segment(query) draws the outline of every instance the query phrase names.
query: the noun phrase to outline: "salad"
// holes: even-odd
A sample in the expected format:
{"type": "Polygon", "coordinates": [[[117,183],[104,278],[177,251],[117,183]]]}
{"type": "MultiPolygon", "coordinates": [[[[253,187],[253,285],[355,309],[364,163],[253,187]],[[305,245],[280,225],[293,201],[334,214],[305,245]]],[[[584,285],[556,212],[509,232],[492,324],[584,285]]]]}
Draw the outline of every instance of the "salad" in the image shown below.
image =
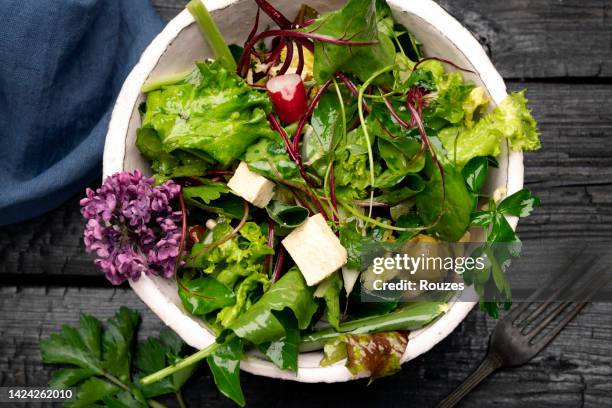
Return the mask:
{"type": "Polygon", "coordinates": [[[150,80],[142,87],[147,99],[140,108],[142,120],[135,145],[150,162],[154,176],[146,179],[140,171],[110,176],[98,191],[88,190],[82,212],[88,220],[84,236],[87,249],[98,253],[97,263],[114,285],[150,273],[174,279],[184,309],[204,322],[218,338],[212,345],[140,380],[143,385],[153,383],[206,359],[221,392],[242,406],[245,400],[239,385],[240,359],[252,349],[282,369],[297,372],[299,351],[324,350],[321,366],[343,362],[353,374],[366,372],[373,378],[388,375],[400,369],[400,360],[409,345],[407,332],[426,326],[448,310],[448,299],[403,301],[361,302],[360,293],[367,264],[363,249],[370,243],[451,242],[467,241],[475,228],[483,230],[485,245],[479,249],[489,260],[484,267],[467,270],[463,277],[484,299],[480,306],[495,318],[501,305],[509,308],[511,294],[504,272],[514,251],[492,252],[493,243],[520,243],[505,217],[528,215],[539,202],[526,189],[507,197],[503,189],[488,197],[482,187],[504,144],[514,151],[539,149],[539,135],[523,92],[513,93],[493,108],[486,90],[463,78],[469,70],[439,56],[424,57],[422,45],[396,21],[384,0],[349,0],[341,9],[323,14],[305,5],[296,16],[285,16],[265,0],[254,0],[259,6],[252,31],[243,45],[227,45],[201,0],[193,0],[187,6],[214,52],[215,59],[195,62],[193,71],[150,80]],[[260,27],[260,13],[268,15],[277,27],[260,27]]]}

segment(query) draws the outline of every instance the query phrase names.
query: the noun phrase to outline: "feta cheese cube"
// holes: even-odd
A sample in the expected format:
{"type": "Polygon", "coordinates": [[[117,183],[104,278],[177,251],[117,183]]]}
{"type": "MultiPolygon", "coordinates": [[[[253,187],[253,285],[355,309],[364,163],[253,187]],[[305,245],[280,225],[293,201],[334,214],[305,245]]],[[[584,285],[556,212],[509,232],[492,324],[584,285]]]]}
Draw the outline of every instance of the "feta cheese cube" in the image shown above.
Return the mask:
{"type": "Polygon", "coordinates": [[[275,184],[264,177],[251,171],[250,170],[245,162],[241,162],[236,170],[234,175],[229,181],[227,185],[231,189],[233,193],[243,198],[247,201],[260,208],[265,208],[273,197],[275,184]]]}
{"type": "Polygon", "coordinates": [[[324,218],[321,214],[316,214],[310,218],[303,224],[290,233],[282,242],[282,243],[297,265],[305,279],[308,286],[312,286],[318,283],[347,263],[347,252],[331,229],[327,224],[324,218]]]}

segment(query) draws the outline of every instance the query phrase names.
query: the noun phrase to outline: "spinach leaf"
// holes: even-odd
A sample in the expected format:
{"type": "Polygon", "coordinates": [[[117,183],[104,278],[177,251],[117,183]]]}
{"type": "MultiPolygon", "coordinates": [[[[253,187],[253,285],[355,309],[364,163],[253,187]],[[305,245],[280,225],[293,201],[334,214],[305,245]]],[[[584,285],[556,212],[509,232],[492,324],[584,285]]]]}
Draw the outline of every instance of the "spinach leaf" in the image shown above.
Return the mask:
{"type": "MultiPolygon", "coordinates": [[[[313,112],[308,130],[304,139],[303,148],[304,164],[313,167],[319,176],[323,177],[330,159],[330,155],[343,140],[343,121],[342,112],[339,105],[338,96],[336,92],[326,92],[321,98],[313,112]]],[[[356,112],[356,103],[348,103],[349,99],[346,91],[341,92],[345,106],[346,121],[349,123],[353,120],[356,112]]]]}
{"type": "Polygon", "coordinates": [[[384,203],[390,205],[396,205],[416,195],[424,190],[426,185],[422,178],[416,174],[408,174],[403,179],[399,185],[395,186],[396,188],[386,192],[378,196],[374,197],[374,201],[384,203]]]}
{"type": "Polygon", "coordinates": [[[308,210],[304,207],[286,204],[278,200],[273,200],[266,208],[266,210],[271,219],[284,228],[295,228],[304,223],[309,215],[308,210]]]}
{"type": "Polygon", "coordinates": [[[240,361],[242,357],[243,345],[242,339],[238,338],[233,338],[215,350],[212,355],[207,357],[207,362],[213,375],[216,384],[221,393],[231,399],[240,406],[245,406],[245,399],[240,384],[240,361]]]}
{"type": "Polygon", "coordinates": [[[224,68],[220,62],[197,63],[196,72],[183,82],[150,92],[147,96],[146,112],[143,118],[142,128],[153,128],[158,133],[164,152],[172,152],[178,149],[191,150],[205,153],[225,167],[244,153],[247,147],[261,137],[275,137],[266,120],[267,113],[271,111],[271,104],[266,94],[252,89],[235,73],[224,68]]]}
{"type": "Polygon", "coordinates": [[[473,201],[466,187],[465,182],[460,172],[452,164],[446,164],[444,168],[444,182],[443,184],[439,169],[435,168],[432,177],[426,184],[425,190],[416,196],[416,205],[417,211],[424,225],[429,225],[438,220],[437,224],[431,229],[442,241],[456,242],[463,236],[470,224],[470,218],[473,206],[473,201]],[[443,215],[438,221],[439,214],[443,215]]]}
{"type": "Polygon", "coordinates": [[[298,359],[300,338],[300,334],[297,321],[294,315],[287,308],[282,311],[273,311],[274,315],[282,325],[285,331],[284,336],[277,340],[270,342],[262,343],[259,348],[275,365],[282,369],[297,372],[298,368],[298,359]]]}
{"type": "Polygon", "coordinates": [[[340,320],[340,293],[343,286],[343,282],[339,272],[337,270],[322,283],[324,285],[323,296],[326,306],[326,315],[328,323],[333,327],[337,329],[339,328],[340,320]]]}
{"type": "Polygon", "coordinates": [[[259,174],[269,179],[279,181],[290,181],[297,184],[303,185],[304,181],[301,177],[298,167],[290,158],[282,141],[277,138],[275,139],[261,139],[256,143],[248,147],[244,156],[244,160],[248,165],[250,170],[259,174]]]}
{"type": "Polygon", "coordinates": [[[236,296],[232,290],[213,277],[205,276],[196,279],[188,280],[183,277],[178,279],[179,287],[178,293],[183,305],[188,312],[195,315],[202,316],[219,309],[236,303],[236,296]]]}
{"type": "Polygon", "coordinates": [[[285,329],[273,313],[288,308],[294,313],[298,323],[298,327],[302,330],[308,327],[317,308],[312,296],[312,289],[307,286],[299,270],[294,267],[284,275],[254,304],[233,322],[229,327],[236,335],[256,344],[278,340],[284,335],[285,329]]]}
{"type": "Polygon", "coordinates": [[[337,45],[315,41],[314,64],[314,72],[315,80],[319,83],[323,83],[339,71],[356,74],[362,81],[366,80],[376,71],[393,63],[395,58],[395,49],[392,41],[385,33],[391,13],[385,1],[379,0],[349,0],[342,9],[323,15],[314,23],[304,30],[334,38],[355,41],[372,41],[377,43],[371,45],[355,46],[337,45]]]}

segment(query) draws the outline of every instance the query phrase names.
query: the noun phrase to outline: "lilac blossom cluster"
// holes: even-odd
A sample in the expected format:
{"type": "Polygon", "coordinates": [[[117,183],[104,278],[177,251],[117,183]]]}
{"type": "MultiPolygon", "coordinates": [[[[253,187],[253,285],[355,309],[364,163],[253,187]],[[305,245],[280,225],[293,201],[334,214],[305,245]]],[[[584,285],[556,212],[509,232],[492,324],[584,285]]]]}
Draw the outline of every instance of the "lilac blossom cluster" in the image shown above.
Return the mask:
{"type": "Polygon", "coordinates": [[[142,273],[153,274],[168,277],[174,276],[176,262],[180,249],[182,212],[173,210],[170,203],[180,194],[180,186],[173,181],[169,181],[159,186],[154,186],[154,179],[145,177],[137,169],[134,173],[124,172],[108,177],[95,192],[91,189],[86,189],[86,197],[80,201],[82,215],[88,220],[84,232],[84,241],[87,252],[96,252],[98,257],[95,261],[111,283],[117,285],[128,279],[137,281],[142,273]]]}

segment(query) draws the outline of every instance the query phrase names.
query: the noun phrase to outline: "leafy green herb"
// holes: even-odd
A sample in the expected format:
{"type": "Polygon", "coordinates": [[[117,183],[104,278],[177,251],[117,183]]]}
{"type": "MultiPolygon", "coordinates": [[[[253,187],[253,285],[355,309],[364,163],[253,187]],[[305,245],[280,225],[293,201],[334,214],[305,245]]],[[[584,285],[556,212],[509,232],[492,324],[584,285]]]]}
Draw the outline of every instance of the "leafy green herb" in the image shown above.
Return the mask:
{"type": "Polygon", "coordinates": [[[302,336],[302,350],[312,350],[323,346],[326,342],[343,334],[352,334],[356,335],[403,330],[415,330],[429,324],[449,309],[449,305],[442,302],[421,302],[406,306],[390,313],[342,322],[337,330],[330,327],[307,333],[302,336]]]}
{"type": "Polygon", "coordinates": [[[273,200],[266,208],[266,210],[271,219],[284,228],[295,228],[304,223],[310,214],[306,208],[299,206],[286,204],[278,200],[273,200]]]}
{"type": "Polygon", "coordinates": [[[136,311],[121,307],[114,318],[108,320],[104,329],[100,321],[89,315],[81,315],[79,327],[63,326],[60,332],[52,334],[40,343],[41,356],[44,363],[69,365],[77,368],[61,368],[54,372],[49,385],[54,388],[77,387],[76,397],[66,405],[76,407],[87,407],[96,404],[103,404],[109,407],[133,407],[162,406],[151,398],[161,395],[173,393],[179,398],[181,388],[194,371],[191,367],[178,371],[163,381],[151,386],[140,386],[137,380],[142,376],[158,370],[179,359],[185,347],[175,334],[169,331],[162,331],[159,338],[150,338],[138,346],[134,365],[132,351],[134,347],[139,316],[136,311]]]}
{"type": "Polygon", "coordinates": [[[306,284],[302,275],[295,267],[286,273],[254,304],[243,314],[236,319],[229,327],[238,336],[256,344],[278,340],[284,335],[285,329],[272,311],[281,311],[286,308],[292,310],[298,322],[298,327],[302,330],[308,326],[314,313],[317,309],[317,304],[313,301],[312,291],[306,284]]]}
{"type": "Polygon", "coordinates": [[[319,285],[314,295],[316,297],[321,297],[324,299],[326,306],[326,315],[328,323],[334,328],[338,329],[340,322],[340,293],[343,287],[343,282],[339,272],[335,272],[323,281],[319,285]]]}
{"type": "Polygon", "coordinates": [[[505,274],[511,262],[511,258],[519,256],[521,247],[521,242],[508,222],[506,216],[524,217],[530,215],[534,208],[538,207],[540,203],[539,199],[531,194],[527,189],[523,189],[505,198],[497,205],[490,199],[486,210],[477,211],[472,214],[472,225],[488,229],[486,243],[476,249],[472,256],[476,258],[482,256],[487,261],[484,268],[467,270],[464,274],[464,280],[469,284],[474,284],[476,290],[486,301],[481,301],[481,308],[490,314],[497,319],[500,305],[510,308],[511,294],[510,287],[505,274]]]}
{"type": "Polygon", "coordinates": [[[196,315],[202,316],[219,309],[236,303],[236,296],[232,290],[214,278],[209,276],[206,276],[190,280],[183,278],[178,279],[179,289],[178,293],[183,305],[189,313],[196,315]]]}
{"type": "Polygon", "coordinates": [[[245,406],[245,399],[240,384],[239,373],[240,375],[240,361],[242,357],[243,344],[243,340],[239,338],[233,338],[215,350],[211,355],[207,357],[207,362],[214,377],[215,383],[222,394],[233,400],[237,404],[241,406],[245,406]]]}
{"type": "Polygon", "coordinates": [[[465,182],[460,172],[452,164],[446,164],[444,168],[444,183],[438,169],[434,168],[432,176],[423,192],[416,196],[416,205],[418,213],[424,225],[436,224],[430,229],[442,240],[452,242],[458,241],[463,236],[470,224],[470,216],[473,206],[473,201],[466,187],[465,182]]]}
{"type": "Polygon", "coordinates": [[[275,365],[284,370],[289,370],[296,373],[298,369],[298,359],[300,338],[300,334],[297,321],[294,315],[287,308],[282,311],[273,311],[273,314],[282,325],[286,333],[277,340],[260,344],[259,348],[275,365]]]}
{"type": "Polygon", "coordinates": [[[354,42],[374,42],[370,45],[356,46],[336,45],[315,41],[314,64],[314,74],[316,82],[323,83],[338,71],[353,73],[363,81],[369,78],[372,74],[380,69],[393,63],[395,58],[395,50],[392,40],[384,33],[386,21],[391,16],[391,12],[385,1],[375,0],[349,0],[342,9],[323,15],[314,23],[304,30],[314,31],[318,34],[340,39],[349,39],[354,42]]]}

